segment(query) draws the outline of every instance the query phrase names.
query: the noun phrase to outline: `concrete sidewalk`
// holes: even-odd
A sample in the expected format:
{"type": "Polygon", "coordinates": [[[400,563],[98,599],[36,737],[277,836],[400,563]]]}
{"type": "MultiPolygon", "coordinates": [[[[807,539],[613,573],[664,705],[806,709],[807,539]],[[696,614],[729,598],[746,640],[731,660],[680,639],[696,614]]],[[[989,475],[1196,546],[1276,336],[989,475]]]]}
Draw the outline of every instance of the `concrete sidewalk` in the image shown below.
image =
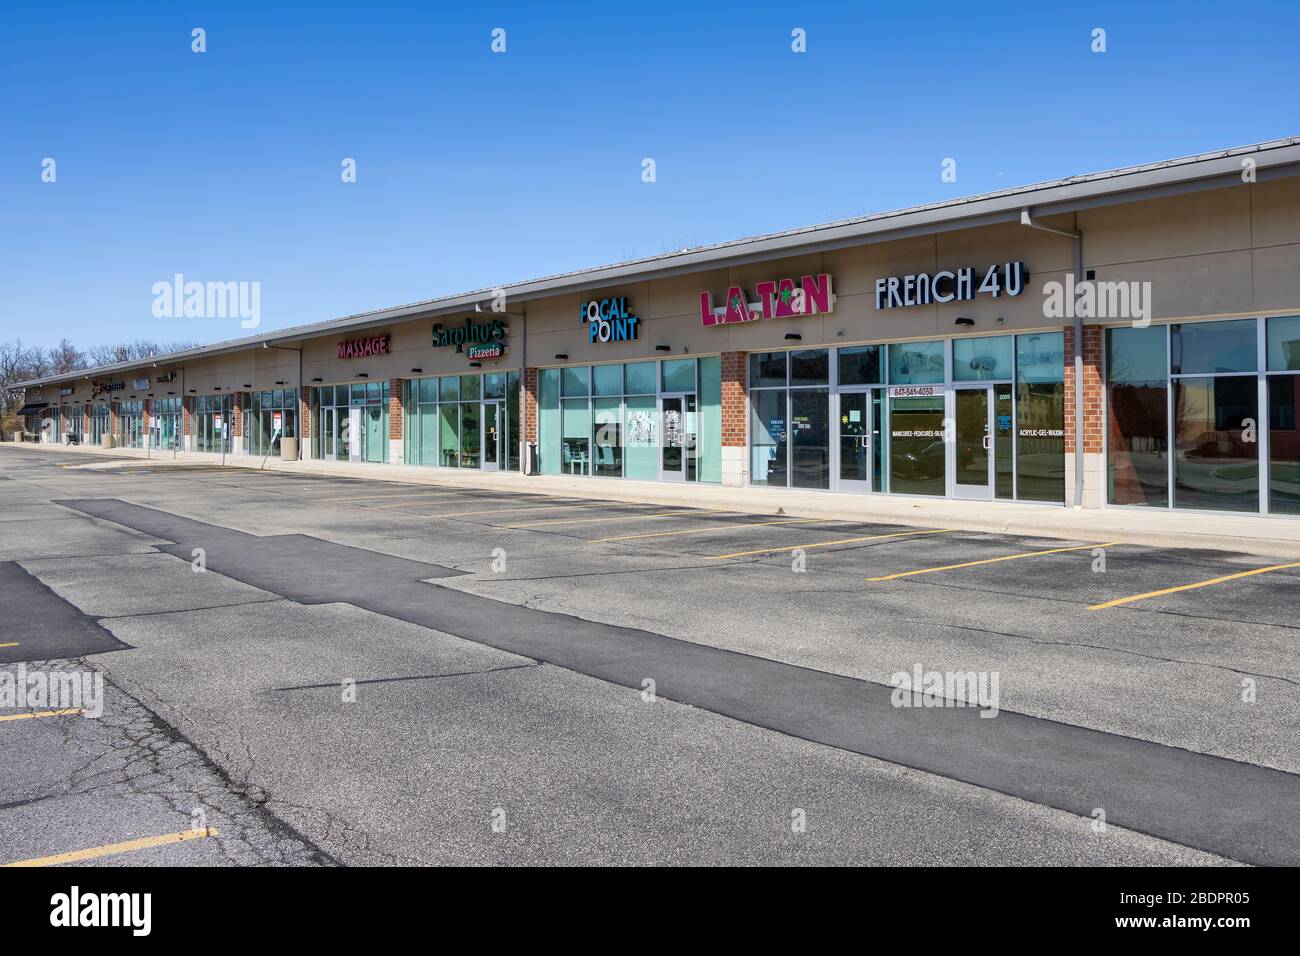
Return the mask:
{"type": "MultiPolygon", "coordinates": [[[[290,475],[342,477],[488,491],[502,491],[723,510],[764,515],[776,514],[923,527],[1009,533],[1077,541],[1122,542],[1155,546],[1209,549],[1300,560],[1300,519],[1293,518],[1135,508],[1067,509],[1061,506],[846,494],[810,491],[558,476],[541,476],[349,462],[303,461],[288,462],[245,455],[226,455],[226,468],[270,471],[290,475]]],[[[102,470],[223,464],[220,454],[151,452],[140,449],[115,449],[2,442],[0,451],[94,456],[104,461],[72,463],[71,468],[102,470]]]]}

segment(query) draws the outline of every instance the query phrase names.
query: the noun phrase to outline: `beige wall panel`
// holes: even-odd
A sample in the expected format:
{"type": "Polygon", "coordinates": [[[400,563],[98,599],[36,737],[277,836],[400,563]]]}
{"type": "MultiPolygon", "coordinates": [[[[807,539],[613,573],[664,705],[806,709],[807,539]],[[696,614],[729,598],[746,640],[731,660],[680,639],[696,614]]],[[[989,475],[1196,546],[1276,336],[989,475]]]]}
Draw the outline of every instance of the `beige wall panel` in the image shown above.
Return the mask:
{"type": "Polygon", "coordinates": [[[1113,265],[1098,269],[1097,281],[1151,281],[1152,317],[1156,319],[1193,317],[1203,315],[1249,312],[1254,309],[1251,276],[1251,253],[1247,251],[1234,252],[1113,265]]]}
{"type": "Polygon", "coordinates": [[[1300,243],[1255,249],[1252,254],[1254,289],[1254,309],[1261,311],[1280,311],[1300,313],[1300,243]]]}
{"type": "Polygon", "coordinates": [[[1256,183],[1250,187],[1252,200],[1252,239],[1255,247],[1300,243],[1300,177],[1256,183]]]}
{"type": "Polygon", "coordinates": [[[1082,233],[1085,268],[1100,267],[1112,264],[1181,256],[1190,256],[1248,248],[1251,242],[1250,191],[1243,185],[1135,203],[1097,208],[1080,212],[1079,220],[1082,233]]]}

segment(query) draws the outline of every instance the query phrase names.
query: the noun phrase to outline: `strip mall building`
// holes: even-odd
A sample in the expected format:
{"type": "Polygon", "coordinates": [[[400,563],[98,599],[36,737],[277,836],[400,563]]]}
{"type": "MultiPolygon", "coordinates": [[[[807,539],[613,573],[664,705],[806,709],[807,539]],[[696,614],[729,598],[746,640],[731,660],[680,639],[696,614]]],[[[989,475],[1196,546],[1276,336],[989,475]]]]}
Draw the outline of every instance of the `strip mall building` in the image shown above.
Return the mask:
{"type": "Polygon", "coordinates": [[[27,429],[49,443],[73,433],[86,443],[244,455],[394,463],[413,468],[494,470],[563,475],[917,496],[1285,514],[1300,514],[1300,138],[1119,170],[680,252],[308,325],[135,362],[24,383],[27,429]]]}

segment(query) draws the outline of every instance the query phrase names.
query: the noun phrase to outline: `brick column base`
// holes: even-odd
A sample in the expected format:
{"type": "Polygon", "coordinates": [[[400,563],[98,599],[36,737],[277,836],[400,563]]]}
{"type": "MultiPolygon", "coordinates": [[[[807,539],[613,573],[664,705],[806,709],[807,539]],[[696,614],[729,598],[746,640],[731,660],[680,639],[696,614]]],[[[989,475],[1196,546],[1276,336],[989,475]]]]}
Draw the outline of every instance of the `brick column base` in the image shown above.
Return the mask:
{"type": "Polygon", "coordinates": [[[729,486],[744,486],[748,480],[747,431],[749,413],[748,408],[746,352],[726,352],[721,354],[722,417],[722,484],[729,486]]]}
{"type": "Polygon", "coordinates": [[[395,378],[389,380],[389,399],[388,403],[389,423],[388,433],[389,443],[389,452],[388,461],[392,464],[404,464],[404,427],[402,398],[404,380],[395,378]]]}
{"type": "Polygon", "coordinates": [[[1101,507],[1105,499],[1105,466],[1103,453],[1102,374],[1103,328],[1084,325],[1083,330],[1082,354],[1084,405],[1083,435],[1084,489],[1082,501],[1075,502],[1075,385],[1074,362],[1075,345],[1073,326],[1064,327],[1065,376],[1064,415],[1065,479],[1065,496],[1067,506],[1101,507]]]}

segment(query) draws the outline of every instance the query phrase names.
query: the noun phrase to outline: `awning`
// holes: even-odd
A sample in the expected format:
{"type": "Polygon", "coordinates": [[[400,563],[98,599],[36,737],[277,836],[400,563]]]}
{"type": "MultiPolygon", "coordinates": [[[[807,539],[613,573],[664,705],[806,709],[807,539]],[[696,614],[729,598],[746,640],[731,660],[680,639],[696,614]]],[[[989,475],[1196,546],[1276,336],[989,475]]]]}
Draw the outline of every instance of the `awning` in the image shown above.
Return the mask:
{"type": "Polygon", "coordinates": [[[44,402],[30,403],[21,407],[17,413],[19,417],[24,417],[37,414],[48,408],[50,403],[44,402]]]}

